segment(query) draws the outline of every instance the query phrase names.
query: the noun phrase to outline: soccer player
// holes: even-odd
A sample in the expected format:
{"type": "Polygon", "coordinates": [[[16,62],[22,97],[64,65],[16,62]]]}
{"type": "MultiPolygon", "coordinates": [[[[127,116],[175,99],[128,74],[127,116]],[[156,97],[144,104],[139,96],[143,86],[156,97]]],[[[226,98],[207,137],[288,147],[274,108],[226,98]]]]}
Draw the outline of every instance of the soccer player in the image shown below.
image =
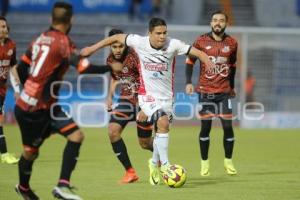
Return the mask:
{"type": "MultiPolygon", "coordinates": [[[[210,176],[208,155],[210,140],[209,136],[213,117],[219,117],[223,127],[224,135],[223,142],[225,153],[224,167],[227,173],[231,175],[238,174],[232,162],[232,157],[234,142],[234,134],[232,126],[232,111],[231,98],[235,97],[234,80],[236,70],[237,44],[236,40],[225,33],[226,26],[228,21],[227,15],[224,12],[218,11],[212,14],[210,23],[212,31],[209,33],[199,36],[194,42],[193,46],[198,49],[205,52],[215,64],[215,67],[207,66],[205,63],[201,62],[200,74],[198,84],[196,90],[199,94],[199,103],[202,104],[202,109],[199,114],[201,119],[201,130],[199,136],[199,140],[201,156],[201,176],[210,176]]],[[[186,91],[188,94],[192,94],[194,90],[191,80],[193,69],[196,59],[192,57],[188,57],[186,61],[187,66],[186,67],[186,91]]]]}
{"type": "Polygon", "coordinates": [[[8,75],[11,69],[15,66],[17,62],[16,57],[16,45],[14,41],[9,38],[8,37],[8,26],[7,21],[5,17],[0,16],[0,72],[1,70],[0,77],[0,147],[1,159],[2,163],[13,164],[17,163],[19,159],[17,158],[13,155],[7,152],[7,146],[4,133],[3,132],[3,124],[4,120],[3,113],[3,106],[4,104],[7,87],[6,83],[8,75]]]}
{"type": "Polygon", "coordinates": [[[138,93],[138,100],[141,110],[137,116],[138,121],[151,121],[154,125],[154,130],[156,134],[153,143],[153,155],[149,162],[150,176],[149,180],[150,184],[155,185],[161,183],[158,165],[159,161],[161,164],[161,172],[165,171],[169,164],[168,154],[169,132],[169,121],[172,117],[173,94],[174,71],[175,65],[175,56],[184,54],[188,55],[192,55],[198,58],[212,68],[214,64],[213,64],[205,53],[179,40],[167,37],[167,24],[162,18],[152,18],[149,23],[149,29],[148,36],[142,36],[134,34],[119,34],[106,38],[91,46],[85,48],[81,51],[81,55],[85,56],[89,56],[97,50],[114,43],[119,42],[133,48],[137,53],[139,57],[140,86],[138,93]]]}
{"type": "MultiPolygon", "coordinates": [[[[121,134],[128,122],[136,120],[136,113],[139,111],[137,103],[138,89],[140,85],[138,68],[139,62],[138,56],[132,48],[127,47],[122,43],[116,42],[110,45],[111,52],[107,59],[107,64],[113,63],[116,61],[123,63],[123,70],[120,72],[116,72],[112,71],[110,90],[107,103],[108,109],[112,111],[110,121],[108,127],[108,132],[112,147],[114,152],[122,164],[126,171],[125,175],[119,183],[129,183],[137,181],[139,177],[137,175],[130,161],[126,146],[121,136],[121,134]],[[112,102],[113,95],[118,84],[120,84],[120,98],[119,96],[117,107],[112,110],[112,102]]],[[[144,149],[153,151],[152,128],[152,123],[140,122],[136,121],[137,127],[137,132],[140,146],[144,149]]],[[[109,32],[109,36],[123,33],[123,31],[117,29],[113,29],[109,32]]]]}
{"type": "Polygon", "coordinates": [[[78,200],[82,199],[71,189],[70,180],[72,172],[75,168],[79,154],[80,147],[84,137],[78,126],[74,122],[72,118],[65,113],[59,105],[55,105],[60,86],[59,83],[68,69],[70,64],[75,65],[80,73],[96,71],[98,67],[89,63],[87,59],[79,59],[79,53],[76,54],[76,48],[68,36],[69,31],[71,30],[73,9],[71,4],[64,2],[56,2],[52,10],[52,22],[51,27],[36,38],[30,45],[26,53],[22,56],[21,61],[17,66],[17,70],[20,82],[24,88],[21,92],[15,107],[15,115],[20,128],[24,149],[19,162],[19,184],[17,184],[15,189],[17,193],[25,199],[36,200],[40,198],[31,190],[29,182],[31,177],[33,164],[39,154],[39,148],[50,134],[57,132],[66,138],[67,142],[64,150],[60,175],[59,180],[52,192],[54,196],[59,199],[78,200]]]}

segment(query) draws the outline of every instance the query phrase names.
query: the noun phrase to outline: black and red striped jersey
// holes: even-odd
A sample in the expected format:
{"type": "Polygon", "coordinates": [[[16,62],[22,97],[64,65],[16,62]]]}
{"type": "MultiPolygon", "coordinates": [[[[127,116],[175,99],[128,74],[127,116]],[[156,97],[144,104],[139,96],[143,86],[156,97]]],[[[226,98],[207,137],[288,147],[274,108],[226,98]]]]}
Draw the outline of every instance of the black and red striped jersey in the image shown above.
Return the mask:
{"type": "MultiPolygon", "coordinates": [[[[193,44],[194,47],[206,53],[216,66],[209,68],[202,62],[199,64],[201,65],[200,70],[199,80],[196,89],[197,92],[206,93],[227,93],[231,90],[229,76],[231,68],[236,66],[237,51],[238,45],[236,40],[229,35],[225,34],[222,41],[218,41],[214,40],[211,33],[207,33],[198,37],[193,44]]],[[[187,64],[195,64],[196,58],[189,57],[186,61],[187,64]]]]}
{"type": "Polygon", "coordinates": [[[6,83],[8,75],[9,72],[11,67],[15,65],[17,63],[16,56],[16,43],[12,40],[8,38],[6,38],[3,44],[0,44],[0,94],[1,96],[5,96],[6,92],[6,83]]]}
{"type": "MultiPolygon", "coordinates": [[[[123,68],[121,72],[115,73],[117,72],[112,72],[112,78],[116,80],[120,81],[120,96],[121,98],[125,98],[132,102],[132,103],[136,103],[137,102],[137,98],[138,90],[140,85],[139,76],[139,69],[138,71],[139,59],[137,53],[131,48],[128,47],[127,51],[124,56],[122,64],[123,64],[123,68]]],[[[114,57],[111,52],[107,59],[107,63],[108,65],[114,62],[115,61],[114,57]]]]}
{"type": "Polygon", "coordinates": [[[71,54],[76,51],[76,47],[67,35],[57,30],[50,28],[49,30],[44,32],[33,41],[26,52],[22,57],[21,60],[30,65],[29,74],[25,82],[23,91],[21,93],[20,97],[17,101],[17,105],[24,110],[31,110],[31,111],[43,109],[49,109],[52,103],[57,102],[56,98],[61,84],[57,84],[51,85],[56,81],[61,81],[69,66],[69,62],[71,54]]]}

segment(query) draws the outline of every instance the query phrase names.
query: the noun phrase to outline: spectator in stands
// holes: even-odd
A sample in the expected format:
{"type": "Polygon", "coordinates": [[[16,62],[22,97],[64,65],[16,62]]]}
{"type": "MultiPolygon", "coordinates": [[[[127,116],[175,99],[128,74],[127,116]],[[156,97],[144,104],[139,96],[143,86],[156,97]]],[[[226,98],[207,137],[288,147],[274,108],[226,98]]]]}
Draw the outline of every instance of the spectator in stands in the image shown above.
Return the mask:
{"type": "Polygon", "coordinates": [[[246,100],[246,102],[254,102],[255,100],[254,95],[254,91],[256,80],[253,75],[251,71],[249,71],[247,75],[247,78],[245,84],[246,100]]]}
{"type": "Polygon", "coordinates": [[[129,11],[128,10],[129,19],[132,21],[136,19],[136,18],[140,20],[143,20],[143,16],[141,10],[141,5],[143,2],[143,0],[132,0],[130,4],[129,11]]]}
{"type": "Polygon", "coordinates": [[[173,0],[152,0],[152,6],[151,13],[151,17],[157,16],[166,18],[170,18],[172,14],[171,9],[172,11],[173,0]]]}
{"type": "Polygon", "coordinates": [[[4,16],[5,17],[8,11],[9,7],[9,0],[1,0],[1,16],[4,16]]]}

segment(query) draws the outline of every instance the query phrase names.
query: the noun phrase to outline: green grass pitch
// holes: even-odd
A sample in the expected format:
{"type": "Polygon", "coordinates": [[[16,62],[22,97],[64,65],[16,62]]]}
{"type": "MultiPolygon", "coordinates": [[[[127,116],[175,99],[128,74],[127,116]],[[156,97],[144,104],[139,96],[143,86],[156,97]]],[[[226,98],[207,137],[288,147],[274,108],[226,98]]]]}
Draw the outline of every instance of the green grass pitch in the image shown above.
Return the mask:
{"type": "MultiPolygon", "coordinates": [[[[138,182],[132,184],[122,185],[118,184],[119,179],[123,176],[124,170],[115,157],[112,151],[105,128],[99,129],[82,129],[86,135],[77,167],[73,174],[71,183],[78,188],[78,193],[86,200],[197,200],[287,200],[300,199],[300,130],[249,130],[235,129],[236,139],[234,154],[234,162],[239,174],[233,177],[226,175],[223,167],[223,163],[222,128],[213,128],[211,134],[210,158],[211,176],[203,178],[199,175],[200,167],[200,159],[198,141],[199,127],[181,127],[175,126],[171,127],[169,156],[171,162],[182,165],[187,169],[188,179],[184,187],[176,189],[169,188],[165,185],[153,186],[149,185],[147,161],[151,156],[150,152],[140,149],[137,141],[136,130],[133,125],[126,128],[123,134],[131,160],[140,178],[138,182]]],[[[62,136],[54,135],[45,142],[41,149],[39,158],[35,164],[31,182],[31,186],[43,200],[53,199],[51,192],[58,178],[60,169],[62,153],[65,142],[62,136]]],[[[19,198],[14,191],[14,186],[18,182],[17,165],[0,164],[0,200],[14,200],[19,198]]],[[[17,126],[4,126],[9,151],[19,154],[22,150],[20,134],[17,126]]]]}

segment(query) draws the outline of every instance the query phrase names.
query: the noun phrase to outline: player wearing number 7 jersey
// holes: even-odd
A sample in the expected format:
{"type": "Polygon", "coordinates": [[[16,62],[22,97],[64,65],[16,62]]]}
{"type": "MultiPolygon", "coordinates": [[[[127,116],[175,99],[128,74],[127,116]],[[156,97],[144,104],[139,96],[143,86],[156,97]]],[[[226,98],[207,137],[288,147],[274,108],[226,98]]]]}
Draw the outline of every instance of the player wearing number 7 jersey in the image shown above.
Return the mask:
{"type": "Polygon", "coordinates": [[[52,12],[52,24],[50,29],[44,32],[34,40],[16,68],[20,79],[20,82],[24,87],[16,103],[15,110],[15,115],[21,131],[22,139],[24,150],[19,162],[19,183],[15,189],[17,193],[25,199],[35,200],[40,198],[31,190],[29,183],[30,178],[34,161],[39,156],[39,148],[47,137],[52,133],[57,132],[67,139],[67,143],[64,150],[60,176],[57,186],[53,190],[53,196],[59,199],[80,200],[81,198],[73,192],[70,186],[70,180],[71,174],[76,165],[79,154],[80,147],[84,137],[78,126],[74,123],[73,119],[64,113],[60,106],[56,106],[56,103],[60,85],[52,83],[62,80],[70,64],[75,65],[80,73],[97,71],[104,72],[108,70],[108,66],[102,67],[91,65],[87,59],[81,59],[76,52],[76,48],[68,36],[71,27],[72,7],[69,3],[59,2],[54,5],[52,12]]]}

